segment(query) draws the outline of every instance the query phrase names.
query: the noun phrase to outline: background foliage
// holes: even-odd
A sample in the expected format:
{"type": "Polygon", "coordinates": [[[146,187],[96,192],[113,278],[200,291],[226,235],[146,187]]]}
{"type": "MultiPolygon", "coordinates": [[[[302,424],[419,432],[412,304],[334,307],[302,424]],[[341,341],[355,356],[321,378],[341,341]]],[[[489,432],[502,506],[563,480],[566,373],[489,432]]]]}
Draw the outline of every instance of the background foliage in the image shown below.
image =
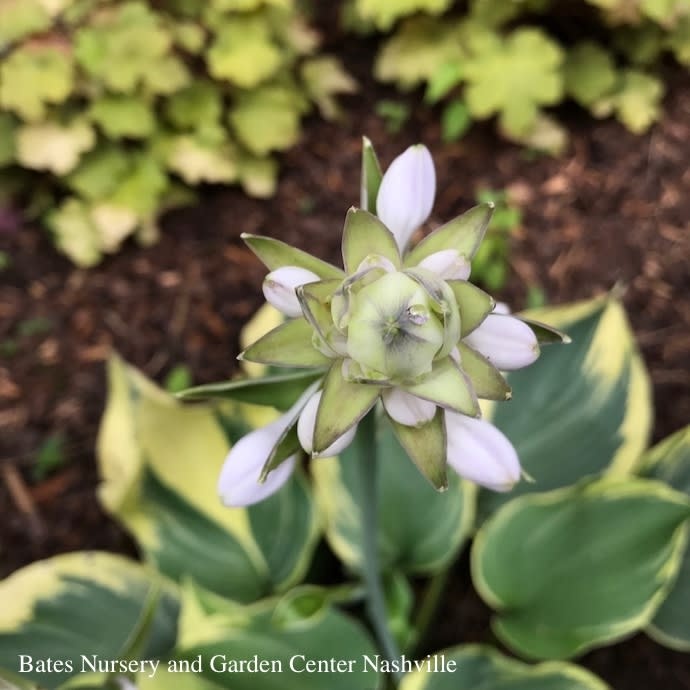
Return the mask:
{"type": "Polygon", "coordinates": [[[644,132],[659,116],[664,84],[660,71],[662,58],[669,53],[682,65],[690,65],[690,2],[686,0],[575,0],[567,3],[550,0],[470,0],[466,3],[454,3],[449,0],[398,0],[382,3],[365,0],[352,0],[345,15],[347,24],[357,30],[392,32],[382,45],[373,71],[379,80],[396,83],[403,91],[425,84],[428,104],[443,103],[441,117],[445,138],[452,139],[463,135],[471,121],[497,116],[499,130],[504,136],[536,149],[556,153],[565,148],[567,133],[547,108],[572,99],[596,117],[615,116],[634,133],[644,132]]]}
{"type": "Polygon", "coordinates": [[[190,199],[190,189],[202,183],[240,183],[248,194],[268,197],[274,190],[278,166],[272,154],[294,145],[300,133],[300,119],[316,105],[327,118],[338,114],[333,94],[355,90],[355,84],[333,57],[317,56],[318,38],[292,0],[166,0],[158,3],[147,0],[2,0],[0,12],[0,187],[23,189],[35,209],[43,212],[59,248],[78,264],[88,266],[98,262],[103,253],[115,251],[124,238],[134,233],[141,242],[152,242],[157,235],[156,219],[162,210],[190,199]]]}

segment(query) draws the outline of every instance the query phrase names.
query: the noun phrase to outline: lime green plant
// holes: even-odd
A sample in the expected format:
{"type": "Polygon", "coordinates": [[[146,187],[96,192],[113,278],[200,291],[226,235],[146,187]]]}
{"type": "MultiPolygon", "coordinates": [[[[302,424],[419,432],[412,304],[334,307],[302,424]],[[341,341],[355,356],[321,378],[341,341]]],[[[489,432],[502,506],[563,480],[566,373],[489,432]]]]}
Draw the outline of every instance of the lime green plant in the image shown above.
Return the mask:
{"type": "Polygon", "coordinates": [[[54,191],[44,217],[59,249],[81,266],[93,265],[131,234],[147,244],[157,237],[157,220],[164,209],[189,200],[192,189],[202,183],[239,183],[250,195],[267,196],[274,192],[278,167],[274,154],[293,145],[299,137],[301,118],[316,105],[327,118],[338,114],[336,94],[355,90],[355,83],[334,58],[317,54],[318,38],[298,10],[295,0],[254,0],[242,2],[187,0],[125,0],[4,0],[0,5],[0,170],[22,168],[33,173],[24,180],[22,195],[30,199],[36,185],[49,183],[54,191]]]}
{"type": "Polygon", "coordinates": [[[567,134],[549,109],[571,98],[596,117],[616,116],[633,133],[644,133],[660,116],[664,85],[657,69],[663,55],[671,53],[679,63],[690,67],[690,4],[685,0],[581,0],[566,5],[550,0],[470,0],[464,13],[443,14],[452,3],[429,0],[371,3],[364,0],[351,0],[348,15],[360,30],[370,27],[393,34],[384,40],[373,69],[378,80],[395,83],[404,90],[426,84],[426,99],[429,104],[442,103],[441,121],[445,140],[461,138],[471,121],[496,116],[499,131],[508,138],[534,148],[558,154],[567,144],[567,134]],[[573,12],[583,30],[579,40],[566,44],[549,31],[546,19],[570,21],[573,12]],[[600,39],[590,38],[586,26],[596,26],[600,39]]]}

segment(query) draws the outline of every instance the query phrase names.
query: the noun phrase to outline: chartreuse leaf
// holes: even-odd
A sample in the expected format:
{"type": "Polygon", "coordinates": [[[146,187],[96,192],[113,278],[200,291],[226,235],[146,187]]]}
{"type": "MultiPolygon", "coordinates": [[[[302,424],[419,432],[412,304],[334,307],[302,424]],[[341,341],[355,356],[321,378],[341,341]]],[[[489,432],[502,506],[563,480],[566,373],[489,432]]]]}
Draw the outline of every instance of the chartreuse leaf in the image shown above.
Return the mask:
{"type": "Polygon", "coordinates": [[[50,27],[51,19],[50,15],[43,3],[38,0],[4,0],[0,5],[0,51],[7,44],[23,38],[28,35],[46,30],[50,27]]]}
{"type": "Polygon", "coordinates": [[[79,29],[76,34],[75,57],[83,69],[115,92],[131,92],[161,65],[161,60],[168,53],[172,40],[164,28],[160,19],[145,3],[135,0],[116,6],[112,11],[99,14],[93,22],[79,29]]]}
{"type": "Polygon", "coordinates": [[[324,375],[325,371],[299,370],[293,373],[271,375],[260,378],[237,379],[225,382],[201,385],[178,392],[177,397],[184,400],[229,399],[252,404],[267,405],[274,407],[280,410],[286,410],[294,404],[306,387],[324,375]]]}
{"type": "Polygon", "coordinates": [[[222,95],[218,85],[211,82],[198,80],[186,88],[174,94],[166,100],[165,109],[167,118],[176,128],[184,130],[196,130],[203,124],[211,124],[220,122],[223,109],[222,95]]]}
{"type": "Polygon", "coordinates": [[[101,659],[118,659],[128,653],[133,633],[139,628],[147,601],[154,606],[147,628],[145,642],[138,651],[137,658],[150,659],[167,655],[175,644],[178,609],[177,589],[148,568],[123,557],[102,552],[81,552],[56,556],[44,561],[39,561],[15,572],[0,583],[0,667],[16,672],[20,671],[18,655],[28,653],[34,660],[59,659],[72,662],[72,671],[59,672],[29,671],[21,676],[26,680],[33,681],[50,690],[59,686],[82,669],[82,656],[98,655],[101,659]]]}
{"type": "Polygon", "coordinates": [[[90,201],[102,200],[108,197],[115,191],[130,169],[131,164],[126,153],[118,145],[102,145],[83,156],[78,167],[67,177],[67,184],[83,198],[90,201]]]}
{"type": "Polygon", "coordinates": [[[124,97],[111,96],[100,99],[94,102],[89,111],[90,118],[99,125],[107,137],[114,139],[127,138],[145,138],[153,133],[156,127],[155,117],[151,106],[139,97],[124,97]]]}
{"type": "Polygon", "coordinates": [[[504,41],[497,35],[492,37],[482,36],[482,40],[470,40],[471,58],[465,62],[465,76],[467,83],[465,98],[470,111],[476,118],[485,118],[498,113],[500,125],[507,134],[517,137],[529,134],[536,121],[540,106],[557,104],[562,96],[563,86],[560,68],[563,58],[559,45],[538,29],[522,28],[514,31],[504,41]]]}
{"type": "Polygon", "coordinates": [[[453,0],[397,0],[393,2],[380,2],[376,0],[355,0],[355,8],[360,17],[375,24],[377,28],[384,31],[390,29],[399,18],[414,14],[420,11],[430,15],[443,13],[451,4],[453,0]]]}
{"type": "Polygon", "coordinates": [[[242,606],[226,601],[212,601],[202,593],[189,588],[183,597],[176,658],[193,660],[200,654],[204,660],[202,678],[222,688],[233,690],[310,690],[350,690],[354,687],[377,689],[381,680],[374,671],[363,672],[362,658],[365,654],[373,659],[377,652],[367,633],[361,624],[335,609],[328,601],[328,593],[323,597],[314,596],[315,587],[291,592],[288,600],[270,599],[248,606],[242,606]],[[304,672],[306,660],[323,660],[342,664],[328,671],[304,672]],[[258,655],[258,662],[265,661],[262,669],[239,669],[238,660],[253,660],[258,655]]]}
{"type": "Polygon", "coordinates": [[[351,208],[347,214],[343,231],[342,242],[342,250],[344,265],[348,274],[354,274],[364,259],[371,255],[377,255],[389,260],[396,268],[400,268],[400,255],[395,238],[382,222],[373,214],[364,210],[351,208]]]}
{"type": "Polygon", "coordinates": [[[39,123],[23,125],[17,129],[17,160],[25,167],[36,170],[47,170],[59,175],[65,175],[74,169],[78,163],[82,154],[89,150],[94,146],[96,138],[92,128],[87,122],[77,121],[67,125],[62,125],[55,122],[47,121],[39,123]]]}
{"type": "MultiPolygon", "coordinates": [[[[690,549],[686,547],[680,569],[674,584],[647,630],[652,637],[664,645],[683,651],[690,651],[690,621],[687,614],[690,609],[690,549]]],[[[685,427],[648,451],[642,459],[642,472],[645,476],[665,482],[674,489],[690,497],[690,427],[685,427]]]]}
{"type": "Polygon", "coordinates": [[[396,82],[402,89],[410,89],[425,81],[429,81],[445,64],[460,61],[464,56],[459,38],[457,26],[448,21],[444,21],[425,16],[421,16],[404,22],[394,35],[383,44],[374,67],[374,74],[378,80],[386,82],[396,82]]]}
{"type": "Polygon", "coordinates": [[[95,265],[101,258],[101,244],[99,232],[88,206],[77,198],[67,198],[59,207],[50,212],[46,218],[46,223],[53,233],[57,247],[79,266],[88,267],[95,265]]]}
{"type": "Polygon", "coordinates": [[[241,155],[238,162],[238,172],[239,180],[245,192],[251,196],[261,198],[267,198],[272,196],[275,192],[277,184],[278,170],[278,165],[275,159],[268,157],[259,157],[247,155],[241,155]]]}
{"type": "Polygon", "coordinates": [[[289,320],[269,332],[241,353],[240,358],[248,361],[285,367],[307,368],[328,366],[330,360],[312,345],[313,328],[303,317],[289,320]]]}
{"type": "Polygon", "coordinates": [[[220,420],[229,414],[234,425],[243,426],[242,406],[228,409],[202,405],[184,406],[115,357],[109,364],[109,397],[98,440],[98,455],[103,482],[99,493],[102,503],[135,537],[148,560],[156,564],[157,568],[174,579],[190,576],[207,588],[238,601],[252,601],[273,590],[287,587],[301,578],[307,566],[316,538],[315,512],[302,477],[297,475],[279,492],[261,504],[247,509],[227,509],[215,498],[217,479],[229,445],[220,420]],[[276,541],[276,525],[291,537],[276,541]]]}
{"type": "Polygon", "coordinates": [[[56,45],[39,43],[22,46],[0,61],[0,107],[16,113],[29,122],[36,122],[45,116],[47,104],[56,104],[64,102],[70,94],[73,84],[73,63],[71,55],[62,45],[56,45]]]}
{"type": "Polygon", "coordinates": [[[342,94],[349,94],[356,93],[358,89],[358,84],[350,74],[344,69],[339,60],[331,56],[319,56],[305,61],[300,68],[300,74],[307,93],[312,101],[316,103],[324,119],[334,119],[340,115],[340,110],[335,96],[342,94]]]}
{"type": "Polygon", "coordinates": [[[416,266],[424,259],[430,255],[443,250],[453,249],[469,260],[473,257],[485,234],[493,212],[493,204],[487,204],[478,205],[442,226],[426,237],[407,254],[404,259],[404,266],[409,267],[416,266]]]}
{"type": "Polygon", "coordinates": [[[241,237],[248,246],[270,271],[286,266],[294,266],[306,269],[311,271],[323,279],[344,279],[345,275],[342,270],[286,243],[269,237],[252,235],[244,233],[241,237]]]}
{"type": "Polygon", "coordinates": [[[619,90],[614,97],[614,105],[617,116],[630,131],[639,134],[647,130],[659,117],[664,88],[663,83],[655,77],[636,70],[626,70],[623,74],[619,90]]]}
{"type": "Polygon", "coordinates": [[[381,391],[377,386],[347,381],[342,376],[342,360],[335,360],[324,380],[322,395],[316,416],[313,444],[313,453],[321,453],[327,449],[340,437],[360,421],[376,402],[381,391]]]}
{"type": "Polygon", "coordinates": [[[678,61],[685,65],[690,65],[690,15],[678,21],[668,37],[668,44],[678,61]]]}
{"type": "Polygon", "coordinates": [[[182,135],[172,139],[166,160],[167,167],[188,183],[196,185],[202,182],[217,183],[228,183],[234,181],[238,175],[236,155],[233,147],[226,143],[219,146],[214,146],[203,143],[196,137],[189,135],[182,135]]]}
{"type": "Polygon", "coordinates": [[[617,81],[617,75],[613,58],[609,52],[596,43],[589,41],[578,44],[569,52],[563,66],[564,83],[566,92],[582,105],[588,107],[611,92],[615,88],[617,81]]]}
{"type": "MultiPolygon", "coordinates": [[[[435,572],[454,559],[472,526],[474,514],[474,487],[453,473],[448,476],[448,492],[438,493],[420,473],[396,438],[390,425],[381,421],[377,430],[378,478],[377,488],[378,506],[378,541],[381,563],[385,571],[399,570],[408,573],[426,574],[435,572]],[[424,506],[423,510],[401,510],[401,505],[424,506]]],[[[368,529],[362,522],[361,496],[355,454],[357,450],[353,444],[337,458],[327,458],[312,462],[311,469],[315,483],[316,496],[325,522],[326,537],[331,547],[348,568],[360,570],[362,566],[362,529],[368,529]]]]}
{"type": "Polygon", "coordinates": [[[516,495],[568,486],[583,478],[605,474],[623,476],[633,472],[647,444],[651,423],[651,402],[648,376],[638,352],[622,306],[613,296],[565,306],[535,310],[527,315],[563,329],[572,339],[572,344],[545,348],[538,361],[526,369],[508,374],[507,380],[513,391],[513,402],[496,406],[491,413],[492,420],[508,437],[516,448],[525,471],[534,479],[534,483],[520,482],[508,496],[482,491],[479,504],[480,515],[484,518],[516,495]]]}
{"type": "MultiPolygon", "coordinates": [[[[440,651],[436,656],[442,656],[447,668],[454,661],[454,669],[443,672],[436,672],[425,670],[413,672],[405,676],[400,686],[401,690],[609,690],[607,685],[600,679],[585,669],[570,663],[558,662],[548,662],[535,665],[529,665],[503,655],[492,647],[477,645],[464,645],[440,651]]],[[[432,670],[434,663],[441,664],[441,660],[432,657],[432,670]]]]}
{"type": "Polygon", "coordinates": [[[217,29],[215,39],[207,54],[207,60],[210,74],[217,79],[225,79],[245,89],[251,89],[274,74],[281,65],[284,56],[278,46],[273,42],[269,24],[258,16],[236,17],[228,19],[217,29]]]}
{"type": "Polygon", "coordinates": [[[472,548],[472,575],[475,586],[485,601],[498,611],[493,620],[494,631],[503,642],[522,655],[542,659],[568,658],[594,647],[619,639],[649,624],[672,584],[681,562],[690,510],[688,498],[658,482],[630,479],[621,481],[605,480],[547,493],[518,497],[504,507],[480,529],[472,548]]]}
{"type": "Polygon", "coordinates": [[[229,115],[229,121],[239,141],[252,153],[262,156],[276,150],[284,150],[295,144],[299,136],[299,128],[300,116],[305,110],[306,103],[297,91],[281,86],[266,86],[243,93],[238,97],[229,115]]]}

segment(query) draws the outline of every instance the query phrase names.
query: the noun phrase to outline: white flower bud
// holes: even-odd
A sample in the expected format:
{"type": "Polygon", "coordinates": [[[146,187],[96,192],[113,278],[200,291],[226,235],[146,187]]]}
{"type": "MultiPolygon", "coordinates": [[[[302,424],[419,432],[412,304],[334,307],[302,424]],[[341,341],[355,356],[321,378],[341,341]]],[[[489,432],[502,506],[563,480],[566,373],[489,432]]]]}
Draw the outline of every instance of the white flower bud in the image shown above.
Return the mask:
{"type": "MultiPolygon", "coordinates": [[[[313,451],[313,441],[318,407],[323,393],[320,391],[311,396],[301,413],[298,420],[297,429],[298,437],[301,445],[305,452],[311,455],[313,451]]],[[[348,447],[354,439],[357,426],[350,429],[325,450],[314,457],[323,458],[337,455],[348,447]]]]}
{"type": "Polygon", "coordinates": [[[427,148],[421,144],[410,147],[393,161],[382,179],[377,198],[377,215],[393,234],[401,251],[405,249],[413,233],[429,216],[432,208],[436,190],[435,170],[432,158],[427,148]]]}
{"type": "Polygon", "coordinates": [[[383,392],[382,397],[383,404],[389,416],[398,423],[407,426],[419,427],[430,421],[434,416],[436,412],[436,405],[432,402],[423,399],[413,395],[399,388],[388,388],[383,392]]]}
{"type": "Polygon", "coordinates": [[[272,449],[291,420],[287,413],[267,426],[255,430],[240,439],[229,452],[222,469],[218,484],[218,492],[224,505],[231,507],[248,506],[263,500],[280,489],[289,478],[294,468],[298,455],[293,455],[270,473],[264,483],[259,483],[260,473],[272,449]]]}
{"type": "Polygon", "coordinates": [[[294,318],[302,315],[302,309],[294,289],[302,285],[321,280],[317,275],[307,269],[291,266],[286,266],[269,273],[264,280],[263,291],[266,300],[273,306],[288,317],[294,318]]]}
{"type": "Polygon", "coordinates": [[[426,257],[419,263],[419,267],[430,271],[443,280],[467,280],[471,272],[471,265],[469,261],[455,249],[446,249],[434,253],[426,257]]]}
{"type": "Polygon", "coordinates": [[[503,492],[508,491],[521,479],[521,469],[516,450],[504,434],[489,422],[448,411],[445,414],[447,441],[447,462],[462,477],[492,490],[503,492]]]}
{"type": "Polygon", "coordinates": [[[490,314],[477,328],[465,337],[464,342],[487,358],[498,370],[511,371],[525,367],[533,363],[539,356],[539,345],[535,334],[525,323],[514,317],[500,314],[490,314]]]}

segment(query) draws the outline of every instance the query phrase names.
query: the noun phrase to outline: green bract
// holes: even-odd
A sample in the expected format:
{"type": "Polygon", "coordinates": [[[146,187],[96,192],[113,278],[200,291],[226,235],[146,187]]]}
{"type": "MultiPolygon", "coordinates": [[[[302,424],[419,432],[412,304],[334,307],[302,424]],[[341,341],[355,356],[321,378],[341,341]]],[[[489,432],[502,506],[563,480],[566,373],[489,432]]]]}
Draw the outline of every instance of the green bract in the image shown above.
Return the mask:
{"type": "Polygon", "coordinates": [[[37,172],[56,186],[59,200],[44,216],[59,249],[79,265],[90,267],[132,235],[147,244],[157,237],[156,219],[162,210],[194,198],[189,188],[204,183],[239,183],[251,195],[266,197],[274,193],[278,169],[274,154],[292,146],[299,137],[302,117],[315,106],[328,118],[338,114],[336,95],[354,91],[357,85],[333,57],[317,55],[318,38],[299,13],[296,0],[224,2],[129,0],[0,0],[0,170],[22,167],[37,172]]]}

